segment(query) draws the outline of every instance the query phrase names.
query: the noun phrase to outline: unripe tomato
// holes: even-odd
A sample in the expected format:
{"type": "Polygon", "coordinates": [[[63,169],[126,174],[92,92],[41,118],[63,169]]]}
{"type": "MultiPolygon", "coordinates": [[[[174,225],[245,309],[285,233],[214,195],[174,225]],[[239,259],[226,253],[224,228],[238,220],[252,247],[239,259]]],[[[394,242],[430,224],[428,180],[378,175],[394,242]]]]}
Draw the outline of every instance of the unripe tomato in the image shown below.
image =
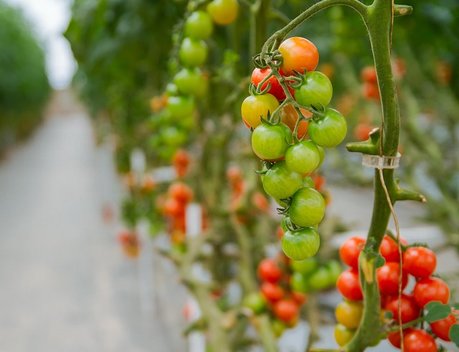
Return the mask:
{"type": "MultiPolygon", "coordinates": [[[[171,127],[167,127],[160,131],[160,136],[164,145],[168,146],[177,147],[182,145],[186,142],[187,138],[187,134],[182,130],[173,126],[169,126],[171,127]]],[[[171,150],[170,157],[166,159],[169,159],[173,156],[172,155],[174,151],[175,150],[171,150]]]]}
{"type": "Polygon", "coordinates": [[[362,302],[344,301],[338,304],[335,310],[335,315],[337,322],[350,329],[356,329],[359,325],[363,312],[363,306],[362,302]]]}
{"type": "Polygon", "coordinates": [[[303,260],[312,256],[316,254],[320,246],[320,237],[316,230],[310,227],[306,227],[295,231],[287,231],[284,235],[282,239],[282,249],[286,256],[294,260],[303,260]]]}
{"type": "Polygon", "coordinates": [[[290,285],[292,289],[293,290],[297,292],[305,293],[309,292],[310,288],[309,285],[308,280],[305,275],[299,272],[294,272],[292,276],[290,278],[290,285]]]}
{"type": "Polygon", "coordinates": [[[185,36],[195,39],[200,39],[204,40],[209,38],[212,33],[213,29],[213,25],[212,20],[210,16],[207,12],[201,11],[196,11],[192,13],[187,19],[185,25],[185,36]]]}
{"type": "Polygon", "coordinates": [[[402,276],[402,289],[407,286],[408,278],[407,274],[402,271],[402,274],[401,272],[399,263],[391,262],[385,264],[381,267],[376,270],[379,289],[382,295],[394,295],[398,293],[399,289],[399,281],[400,273],[402,276]]]}
{"type": "Polygon", "coordinates": [[[283,322],[277,319],[276,319],[272,322],[271,327],[276,337],[280,337],[283,333],[287,327],[283,322]]]}
{"type": "Polygon", "coordinates": [[[343,272],[342,272],[337,281],[337,286],[338,290],[343,296],[349,300],[355,301],[359,301],[363,299],[363,294],[359,279],[358,271],[351,269],[349,269],[343,272]]]}
{"type": "Polygon", "coordinates": [[[251,95],[246,98],[242,103],[241,108],[241,114],[244,122],[251,128],[255,128],[261,124],[261,119],[267,120],[269,115],[273,113],[279,105],[278,101],[273,95],[269,94],[264,94],[260,95],[251,95]]]}
{"type": "Polygon", "coordinates": [[[455,313],[450,314],[449,316],[441,320],[440,320],[430,323],[430,326],[433,333],[439,338],[445,341],[451,341],[450,331],[452,326],[456,324],[457,323],[457,319],[455,315],[459,313],[456,309],[455,313]]]}
{"type": "Polygon", "coordinates": [[[283,161],[280,161],[273,165],[261,178],[263,187],[266,193],[272,197],[276,199],[285,199],[290,197],[299,189],[303,186],[303,181],[301,175],[288,169],[283,161]]]}
{"type": "Polygon", "coordinates": [[[239,5],[237,0],[214,0],[207,5],[207,11],[210,15],[215,23],[219,25],[226,25],[230,24],[236,20],[238,13],[239,5]]]}
{"type": "Polygon", "coordinates": [[[298,37],[292,37],[283,41],[279,47],[279,52],[281,53],[283,61],[282,60],[281,70],[284,75],[291,75],[295,71],[302,73],[315,70],[319,61],[319,54],[315,45],[306,38],[298,37]]]}
{"type": "Polygon", "coordinates": [[[353,337],[355,333],[355,330],[351,330],[340,324],[336,324],[335,327],[334,332],[334,336],[335,340],[340,347],[342,347],[349,343],[353,337]]]}
{"type": "Polygon", "coordinates": [[[321,222],[325,214],[325,200],[321,194],[313,188],[304,187],[298,190],[293,196],[289,209],[289,215],[292,222],[296,225],[301,227],[314,226],[321,222]]]}
{"type": "Polygon", "coordinates": [[[326,108],[323,117],[311,120],[309,124],[308,130],[310,138],[317,144],[323,147],[334,147],[341,143],[345,137],[347,132],[347,126],[346,121],[342,115],[336,110],[330,108],[326,108]]]}
{"type": "Polygon", "coordinates": [[[189,67],[200,66],[206,62],[208,51],[207,44],[202,40],[198,40],[192,39],[187,37],[183,40],[179,50],[179,54],[180,60],[184,66],[189,67]]]}
{"type": "Polygon", "coordinates": [[[436,347],[435,339],[425,331],[420,329],[411,329],[404,337],[403,342],[404,348],[404,352],[437,352],[438,350],[437,345],[436,347]]]}
{"type": "Polygon", "coordinates": [[[303,78],[303,83],[297,88],[295,88],[295,94],[294,92],[295,100],[301,105],[314,107],[318,109],[325,107],[329,104],[332,98],[333,92],[333,88],[331,83],[328,77],[322,73],[318,71],[313,71],[305,74],[303,78]]]}
{"type": "Polygon", "coordinates": [[[266,308],[266,301],[264,297],[261,293],[257,292],[253,292],[245,297],[243,301],[243,305],[251,310],[256,314],[259,314],[263,312],[266,308]]]}
{"type": "Polygon", "coordinates": [[[329,274],[329,287],[335,287],[338,278],[342,271],[342,267],[340,263],[336,260],[332,260],[327,263],[325,267],[327,270],[329,274]]]}
{"type": "MultiPolygon", "coordinates": [[[[275,76],[272,76],[260,87],[262,91],[270,84],[270,88],[267,93],[271,94],[277,98],[280,101],[285,100],[286,96],[281,85],[278,80],[275,76]]],[[[257,87],[272,71],[270,68],[265,68],[261,69],[259,68],[255,68],[252,73],[251,78],[251,83],[257,87]]]]}
{"type": "Polygon", "coordinates": [[[423,278],[432,275],[435,270],[437,261],[435,253],[431,250],[427,248],[423,247],[410,247],[404,252],[403,257],[403,270],[412,275],[418,278],[423,278]]]}
{"type": "Polygon", "coordinates": [[[302,274],[308,274],[312,272],[317,268],[318,264],[317,260],[314,258],[307,258],[307,259],[299,261],[293,260],[289,263],[291,268],[294,272],[298,272],[302,274]]]}
{"type": "Polygon", "coordinates": [[[272,283],[268,282],[264,282],[261,286],[261,292],[265,299],[269,302],[275,302],[283,298],[284,296],[284,290],[279,285],[272,283]]]}
{"type": "Polygon", "coordinates": [[[275,283],[279,281],[282,277],[283,273],[279,266],[275,260],[271,258],[266,258],[259,263],[257,272],[259,277],[261,280],[270,282],[275,283]]]}
{"type": "Polygon", "coordinates": [[[309,140],[305,141],[302,141],[289,147],[286,152],[285,157],[285,161],[287,168],[300,174],[307,174],[312,172],[318,167],[321,160],[320,153],[315,143],[309,140]]]}
{"type": "Polygon", "coordinates": [[[203,97],[207,93],[208,87],[208,81],[204,76],[199,68],[194,68],[192,69],[188,68],[184,68],[176,74],[174,78],[174,82],[177,88],[181,94],[188,95],[192,95],[196,97],[203,97]]]}
{"type": "Polygon", "coordinates": [[[362,237],[355,236],[347,239],[340,248],[339,251],[341,261],[352,268],[357,269],[358,267],[358,259],[361,252],[365,245],[366,240],[362,237]]]}
{"type": "Polygon", "coordinates": [[[332,286],[331,274],[327,268],[323,266],[321,266],[311,274],[309,275],[308,280],[309,285],[311,289],[312,290],[317,291],[321,291],[326,289],[332,286]]]}
{"type": "MultiPolygon", "coordinates": [[[[409,322],[418,318],[420,314],[420,309],[417,305],[413,297],[408,295],[403,294],[400,299],[401,305],[401,320],[402,324],[409,322]]],[[[399,298],[395,297],[387,301],[385,305],[384,304],[384,309],[391,312],[393,319],[397,322],[399,322],[398,307],[399,309],[399,298]]]]}
{"type": "Polygon", "coordinates": [[[185,118],[193,114],[195,107],[195,103],[193,97],[177,96],[171,96],[168,100],[168,105],[167,107],[173,119],[180,119],[185,118]]]}
{"type": "Polygon", "coordinates": [[[273,308],[275,316],[280,320],[287,323],[290,323],[298,319],[299,312],[299,308],[296,302],[290,299],[285,299],[279,301],[275,303],[273,308]]]}
{"type": "Polygon", "coordinates": [[[283,158],[292,138],[291,131],[284,124],[272,125],[264,123],[255,128],[252,134],[251,140],[252,144],[252,148],[254,152],[260,159],[268,161],[275,161],[283,158]]]}
{"type": "Polygon", "coordinates": [[[444,304],[448,303],[450,296],[450,291],[448,285],[442,280],[438,278],[432,277],[424,278],[418,281],[415,286],[413,292],[416,303],[422,308],[430,302],[434,301],[438,301],[444,304]]]}

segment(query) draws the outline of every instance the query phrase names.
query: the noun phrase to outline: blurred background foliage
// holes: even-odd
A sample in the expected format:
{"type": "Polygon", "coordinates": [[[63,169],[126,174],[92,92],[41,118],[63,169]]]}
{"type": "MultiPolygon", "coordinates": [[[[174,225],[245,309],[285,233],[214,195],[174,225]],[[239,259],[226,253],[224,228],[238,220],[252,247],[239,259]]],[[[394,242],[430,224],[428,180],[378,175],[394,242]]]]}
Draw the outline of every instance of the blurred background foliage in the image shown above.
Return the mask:
{"type": "Polygon", "coordinates": [[[49,95],[50,89],[45,69],[45,58],[42,46],[30,25],[19,10],[8,5],[0,0],[0,152],[15,141],[28,135],[41,120],[42,112],[49,95]]]}

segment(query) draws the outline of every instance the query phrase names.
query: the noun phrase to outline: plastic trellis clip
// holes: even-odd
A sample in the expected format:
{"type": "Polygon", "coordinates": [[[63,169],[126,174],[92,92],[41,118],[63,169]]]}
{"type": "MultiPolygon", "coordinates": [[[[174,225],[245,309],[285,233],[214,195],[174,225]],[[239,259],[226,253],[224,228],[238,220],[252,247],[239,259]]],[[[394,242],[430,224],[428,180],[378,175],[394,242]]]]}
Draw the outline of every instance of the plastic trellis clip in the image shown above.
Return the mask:
{"type": "Polygon", "coordinates": [[[401,155],[399,152],[396,156],[384,156],[364,154],[362,156],[362,165],[370,168],[383,169],[395,169],[399,167],[401,155]]]}

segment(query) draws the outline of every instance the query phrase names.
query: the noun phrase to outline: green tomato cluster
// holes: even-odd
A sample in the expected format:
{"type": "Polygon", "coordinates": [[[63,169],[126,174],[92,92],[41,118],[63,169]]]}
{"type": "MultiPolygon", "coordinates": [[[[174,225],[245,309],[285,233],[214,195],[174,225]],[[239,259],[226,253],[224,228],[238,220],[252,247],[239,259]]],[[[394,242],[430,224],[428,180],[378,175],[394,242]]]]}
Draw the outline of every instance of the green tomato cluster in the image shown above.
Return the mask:
{"type": "Polygon", "coordinates": [[[293,290],[297,292],[306,293],[326,290],[335,287],[338,278],[342,270],[341,266],[338,261],[334,260],[329,261],[325,264],[321,264],[314,258],[309,258],[302,260],[292,260],[290,266],[293,273],[290,280],[290,284],[293,290]]]}

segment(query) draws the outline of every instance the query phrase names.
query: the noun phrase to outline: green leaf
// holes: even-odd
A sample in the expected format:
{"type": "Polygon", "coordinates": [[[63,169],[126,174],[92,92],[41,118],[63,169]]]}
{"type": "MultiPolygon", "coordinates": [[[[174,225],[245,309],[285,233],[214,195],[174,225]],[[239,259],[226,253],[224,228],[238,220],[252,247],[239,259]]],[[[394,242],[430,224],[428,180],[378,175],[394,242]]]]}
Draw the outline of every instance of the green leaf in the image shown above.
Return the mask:
{"type": "Polygon", "coordinates": [[[459,347],[459,324],[456,324],[452,326],[449,333],[449,337],[451,338],[451,341],[455,343],[455,345],[459,347]]]}
{"type": "Polygon", "coordinates": [[[375,260],[375,267],[377,268],[382,267],[385,263],[386,262],[384,258],[380,255],[378,255],[375,260]]]}
{"type": "Polygon", "coordinates": [[[456,303],[452,305],[455,310],[459,310],[459,303],[456,303]]]}
{"type": "Polygon", "coordinates": [[[446,318],[450,313],[451,315],[451,308],[449,305],[440,303],[441,302],[430,302],[430,303],[426,305],[425,310],[426,308],[426,313],[424,319],[425,321],[429,322],[433,322],[446,318]]]}

